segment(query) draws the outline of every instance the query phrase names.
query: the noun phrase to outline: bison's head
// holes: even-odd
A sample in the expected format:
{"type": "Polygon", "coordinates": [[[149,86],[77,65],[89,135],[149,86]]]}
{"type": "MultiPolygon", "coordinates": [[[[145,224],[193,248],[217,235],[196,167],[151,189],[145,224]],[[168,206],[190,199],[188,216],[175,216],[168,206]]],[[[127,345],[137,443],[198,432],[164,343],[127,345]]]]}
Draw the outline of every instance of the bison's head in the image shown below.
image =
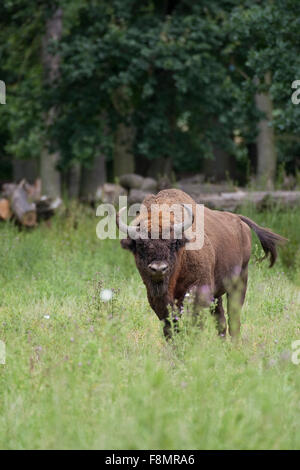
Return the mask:
{"type": "Polygon", "coordinates": [[[147,287],[153,295],[160,296],[165,294],[168,289],[170,279],[178,267],[183,247],[188,241],[183,232],[191,226],[193,222],[193,217],[192,210],[187,206],[185,207],[188,212],[188,218],[182,223],[173,224],[170,228],[170,237],[165,240],[162,236],[162,232],[160,232],[160,236],[155,239],[151,238],[151,231],[148,232],[146,237],[144,232],[139,235],[139,229],[143,222],[145,227],[145,220],[141,220],[137,219],[136,224],[132,226],[128,226],[120,220],[121,210],[117,217],[117,224],[121,231],[128,232],[128,238],[121,240],[121,246],[134,254],[137,267],[147,287]],[[134,226],[134,234],[132,229],[134,226]]]}

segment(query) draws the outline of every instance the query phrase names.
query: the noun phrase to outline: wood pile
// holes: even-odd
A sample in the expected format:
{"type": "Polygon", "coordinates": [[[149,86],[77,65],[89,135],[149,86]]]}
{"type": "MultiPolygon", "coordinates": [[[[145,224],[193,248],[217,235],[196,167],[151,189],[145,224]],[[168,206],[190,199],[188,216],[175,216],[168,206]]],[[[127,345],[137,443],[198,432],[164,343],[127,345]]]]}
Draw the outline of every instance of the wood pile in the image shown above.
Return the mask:
{"type": "MultiPolygon", "coordinates": [[[[198,175],[180,180],[174,185],[170,184],[168,187],[174,187],[182,190],[191,196],[197,203],[202,204],[212,209],[232,211],[237,211],[245,205],[249,204],[255,206],[257,210],[271,209],[275,206],[280,206],[286,208],[291,208],[300,206],[300,191],[292,190],[257,191],[245,190],[237,187],[233,187],[226,182],[220,183],[205,183],[203,175],[199,174],[198,175]]],[[[155,194],[160,190],[165,188],[161,186],[161,182],[157,182],[150,178],[144,178],[138,175],[131,174],[120,176],[120,184],[128,193],[128,204],[141,203],[146,196],[150,194],[155,194]]]]}
{"type": "Polygon", "coordinates": [[[194,198],[198,204],[203,204],[208,207],[214,209],[231,211],[235,211],[247,204],[254,205],[257,210],[271,209],[275,206],[278,206],[286,208],[300,207],[300,191],[246,191],[238,190],[240,191],[215,194],[200,194],[194,198]]]}
{"type": "Polygon", "coordinates": [[[32,185],[23,180],[19,183],[8,183],[2,185],[2,190],[0,193],[0,220],[8,220],[13,219],[20,225],[27,227],[33,227],[37,225],[40,220],[46,220],[53,216],[55,211],[62,203],[61,199],[52,199],[41,194],[41,182],[39,179],[32,185]]]}

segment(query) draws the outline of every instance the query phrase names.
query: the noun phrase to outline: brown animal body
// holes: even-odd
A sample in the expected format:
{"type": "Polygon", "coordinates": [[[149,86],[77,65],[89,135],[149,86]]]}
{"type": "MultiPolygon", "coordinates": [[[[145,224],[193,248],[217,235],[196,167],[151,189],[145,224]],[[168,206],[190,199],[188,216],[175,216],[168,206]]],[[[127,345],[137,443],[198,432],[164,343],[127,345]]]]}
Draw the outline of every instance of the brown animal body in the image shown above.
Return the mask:
{"type": "MultiPolygon", "coordinates": [[[[146,288],[149,302],[159,319],[164,322],[164,332],[167,339],[171,333],[171,326],[168,309],[169,305],[180,310],[186,293],[190,291],[195,291],[195,311],[214,302],[215,306],[213,313],[216,319],[219,333],[223,337],[226,333],[226,321],[222,304],[222,296],[226,293],[228,297],[229,331],[232,336],[238,335],[240,330],[240,310],[245,298],[247,286],[248,264],[251,253],[251,227],[259,237],[266,256],[270,255],[271,267],[274,263],[277,255],[276,244],[284,242],[284,238],[266,229],[260,227],[251,220],[243,216],[227,212],[223,212],[204,208],[204,243],[201,249],[191,250],[186,249],[187,240],[185,236],[178,240],[174,236],[169,239],[133,239],[129,237],[121,241],[122,247],[131,251],[134,255],[136,264],[146,288]]],[[[194,220],[192,230],[196,229],[196,203],[190,196],[180,190],[170,189],[148,197],[142,202],[151,214],[151,204],[172,206],[174,204],[190,204],[193,209],[194,220]]],[[[143,221],[139,215],[133,224],[140,226],[143,221]]],[[[147,222],[150,230],[150,216],[147,222]]],[[[118,218],[117,222],[120,227],[118,218]]]]}

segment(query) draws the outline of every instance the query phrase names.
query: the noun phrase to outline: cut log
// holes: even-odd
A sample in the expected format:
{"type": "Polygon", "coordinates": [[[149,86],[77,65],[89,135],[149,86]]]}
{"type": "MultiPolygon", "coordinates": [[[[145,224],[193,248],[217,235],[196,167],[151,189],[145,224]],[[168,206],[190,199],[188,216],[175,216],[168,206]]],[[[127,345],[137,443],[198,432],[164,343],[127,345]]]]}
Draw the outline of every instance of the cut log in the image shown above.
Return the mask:
{"type": "Polygon", "coordinates": [[[8,220],[11,218],[12,214],[10,207],[10,203],[8,199],[0,199],[0,219],[4,220],[8,220]]]}
{"type": "Polygon", "coordinates": [[[37,178],[33,184],[30,184],[26,181],[24,184],[24,188],[27,194],[30,201],[32,202],[36,202],[40,200],[41,198],[41,179],[39,178],[37,178]]]}
{"type": "Polygon", "coordinates": [[[141,189],[144,179],[142,176],[132,173],[127,173],[120,176],[119,181],[120,185],[124,187],[126,189],[141,189]]]}
{"type": "Polygon", "coordinates": [[[150,194],[152,193],[144,191],[143,191],[139,189],[131,189],[129,195],[128,200],[129,204],[133,204],[140,203],[144,200],[144,198],[150,194]]]}
{"type": "Polygon", "coordinates": [[[42,196],[40,200],[36,202],[36,207],[38,220],[47,220],[54,215],[55,210],[62,204],[62,200],[59,198],[53,199],[49,198],[46,196],[42,196]]]}
{"type": "Polygon", "coordinates": [[[216,194],[199,194],[195,199],[197,203],[202,204],[210,208],[231,211],[235,211],[242,206],[248,204],[252,204],[259,210],[270,208],[275,205],[286,207],[286,208],[300,206],[300,191],[255,191],[251,192],[241,191],[216,194]]]}
{"type": "Polygon", "coordinates": [[[5,196],[9,198],[11,209],[17,220],[21,224],[27,227],[32,227],[36,225],[37,217],[36,211],[36,207],[35,203],[30,203],[28,200],[28,195],[24,187],[26,183],[25,181],[21,181],[20,185],[10,184],[3,185],[4,192],[5,196]]]}
{"type": "Polygon", "coordinates": [[[117,204],[120,196],[123,196],[127,194],[126,190],[121,186],[116,184],[106,183],[97,191],[96,197],[97,196],[103,203],[116,204],[117,204]]]}

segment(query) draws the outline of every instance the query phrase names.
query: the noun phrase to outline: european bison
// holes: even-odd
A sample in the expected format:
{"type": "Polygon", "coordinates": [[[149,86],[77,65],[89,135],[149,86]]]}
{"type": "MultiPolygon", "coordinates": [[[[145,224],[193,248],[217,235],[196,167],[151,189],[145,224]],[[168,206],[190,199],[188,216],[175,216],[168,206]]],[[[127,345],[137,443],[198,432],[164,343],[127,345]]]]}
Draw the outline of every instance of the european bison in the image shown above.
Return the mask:
{"type": "MultiPolygon", "coordinates": [[[[117,217],[117,224],[120,230],[129,232],[129,236],[121,241],[121,246],[134,254],[136,264],[146,288],[149,302],[159,319],[164,322],[164,333],[167,339],[171,336],[171,324],[168,307],[181,309],[185,295],[190,290],[195,292],[195,311],[214,302],[213,314],[216,318],[218,331],[221,336],[226,336],[226,320],[222,303],[222,297],[226,292],[228,301],[229,332],[231,336],[236,337],[240,331],[240,311],[244,301],[247,287],[248,265],[251,252],[251,228],[257,234],[266,256],[270,255],[270,268],[277,258],[276,245],[286,241],[283,237],[259,226],[253,221],[241,215],[204,208],[204,241],[202,249],[190,250],[186,248],[188,240],[186,236],[186,229],[195,231],[196,203],[188,194],[176,189],[161,190],[157,195],[150,195],[144,199],[143,204],[149,212],[137,216],[133,224],[137,228],[146,226],[150,234],[151,226],[151,208],[153,204],[171,206],[176,203],[188,209],[188,204],[193,209],[188,211],[189,217],[184,219],[184,223],[175,223],[175,219],[171,220],[171,239],[164,239],[160,236],[155,239],[144,239],[139,236],[133,236],[131,227],[121,222],[120,216],[121,210],[117,217]],[[180,240],[176,235],[176,230],[181,229],[183,224],[185,232],[180,240]]],[[[163,220],[161,217],[159,226],[162,231],[163,220]]],[[[176,324],[177,315],[173,320],[176,324]]]]}

